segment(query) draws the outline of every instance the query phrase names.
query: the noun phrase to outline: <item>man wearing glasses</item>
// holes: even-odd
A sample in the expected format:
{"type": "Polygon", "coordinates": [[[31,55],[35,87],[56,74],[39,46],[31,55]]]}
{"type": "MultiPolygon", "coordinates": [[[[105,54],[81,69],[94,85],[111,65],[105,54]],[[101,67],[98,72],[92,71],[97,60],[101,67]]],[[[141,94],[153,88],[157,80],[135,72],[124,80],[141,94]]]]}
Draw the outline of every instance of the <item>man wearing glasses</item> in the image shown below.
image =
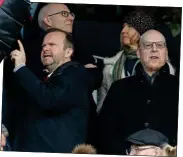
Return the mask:
{"type": "Polygon", "coordinates": [[[57,28],[65,31],[69,33],[72,33],[73,26],[73,22],[75,17],[74,13],[71,13],[69,9],[66,5],[62,4],[47,4],[49,5],[45,5],[40,11],[38,17],[38,22],[40,27],[44,30],[46,30],[50,28],[57,28]]]}
{"type": "MultiPolygon", "coordinates": [[[[62,4],[56,4],[52,3],[45,5],[40,11],[38,17],[38,22],[41,29],[46,30],[50,28],[57,28],[65,31],[69,33],[72,33],[73,29],[73,23],[75,18],[75,14],[70,12],[69,8],[66,5],[62,4]]],[[[86,68],[88,68],[89,73],[91,74],[93,87],[91,88],[95,89],[99,88],[101,84],[102,80],[102,73],[97,67],[94,58],[91,56],[88,57],[87,54],[83,54],[81,57],[81,55],[77,53],[77,49],[73,59],[80,62],[84,64],[86,68]]]]}
{"type": "Polygon", "coordinates": [[[141,130],[131,135],[127,138],[126,142],[128,146],[128,147],[126,150],[126,154],[129,155],[138,155],[155,156],[164,156],[165,151],[164,153],[165,147],[169,146],[168,145],[168,138],[164,136],[164,135],[159,132],[155,130],[149,129],[143,129],[145,130],[141,130]]]}
{"type": "Polygon", "coordinates": [[[136,75],[114,82],[109,90],[100,113],[99,118],[99,133],[100,141],[99,145],[101,153],[110,154],[126,154],[125,149],[124,138],[137,131],[145,128],[149,128],[154,129],[162,133],[169,138],[170,145],[176,145],[177,141],[177,134],[178,112],[178,105],[179,83],[177,78],[173,74],[173,69],[170,68],[170,63],[167,61],[168,57],[168,51],[166,46],[166,42],[164,36],[159,32],[155,30],[149,30],[142,35],[140,39],[140,45],[137,51],[137,55],[139,58],[139,62],[134,69],[134,74],[136,75]]]}

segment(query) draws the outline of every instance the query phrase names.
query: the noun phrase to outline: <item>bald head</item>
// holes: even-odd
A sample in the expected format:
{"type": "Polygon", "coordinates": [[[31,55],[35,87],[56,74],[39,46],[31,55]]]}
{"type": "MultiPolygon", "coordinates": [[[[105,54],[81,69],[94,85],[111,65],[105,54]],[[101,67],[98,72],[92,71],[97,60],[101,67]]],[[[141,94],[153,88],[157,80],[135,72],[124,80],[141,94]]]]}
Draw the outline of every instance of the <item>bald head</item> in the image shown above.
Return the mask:
{"type": "Polygon", "coordinates": [[[162,35],[159,31],[155,30],[150,30],[148,31],[147,31],[142,35],[140,39],[140,43],[147,42],[157,42],[161,41],[166,42],[165,37],[164,38],[163,33],[162,35]]]}
{"type": "Polygon", "coordinates": [[[142,35],[140,39],[140,47],[137,51],[137,55],[140,59],[146,73],[147,73],[151,76],[153,73],[158,71],[161,67],[165,65],[165,64],[168,59],[168,51],[166,45],[165,37],[158,31],[154,30],[149,30],[142,35]]]}
{"type": "Polygon", "coordinates": [[[72,21],[73,19],[70,15],[68,18],[60,16],[62,15],[60,14],[56,14],[57,13],[62,12],[60,11],[65,11],[69,13],[70,13],[70,11],[66,5],[58,3],[52,3],[45,5],[40,11],[38,17],[38,21],[40,28],[45,29],[43,30],[47,30],[49,28],[57,28],[65,30],[63,31],[68,31],[63,28],[62,27],[64,22],[69,25],[70,24],[72,25],[72,21]],[[69,19],[71,22],[69,23],[67,19],[69,19]],[[55,14],[54,16],[51,14],[55,14]],[[53,16],[48,16],[51,15],[53,16]]]}

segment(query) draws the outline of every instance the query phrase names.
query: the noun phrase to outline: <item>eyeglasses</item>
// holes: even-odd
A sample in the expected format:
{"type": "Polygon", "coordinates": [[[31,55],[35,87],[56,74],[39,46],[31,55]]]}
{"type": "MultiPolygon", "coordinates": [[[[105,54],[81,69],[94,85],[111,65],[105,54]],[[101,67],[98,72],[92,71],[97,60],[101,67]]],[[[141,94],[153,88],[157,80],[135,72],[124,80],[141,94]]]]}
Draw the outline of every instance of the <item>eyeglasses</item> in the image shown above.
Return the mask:
{"type": "Polygon", "coordinates": [[[143,42],[141,43],[145,49],[152,49],[154,44],[155,44],[158,49],[162,49],[166,47],[166,43],[161,41],[159,42],[143,42]]]}
{"type": "Polygon", "coordinates": [[[75,14],[73,13],[72,13],[65,11],[61,11],[53,14],[51,14],[47,16],[51,16],[55,15],[60,14],[64,17],[69,17],[70,14],[73,18],[75,18],[75,14]]]}
{"type": "Polygon", "coordinates": [[[126,150],[126,154],[129,155],[130,154],[135,155],[139,153],[141,151],[149,149],[156,148],[154,146],[144,147],[140,147],[134,146],[136,147],[132,147],[126,150]]]}

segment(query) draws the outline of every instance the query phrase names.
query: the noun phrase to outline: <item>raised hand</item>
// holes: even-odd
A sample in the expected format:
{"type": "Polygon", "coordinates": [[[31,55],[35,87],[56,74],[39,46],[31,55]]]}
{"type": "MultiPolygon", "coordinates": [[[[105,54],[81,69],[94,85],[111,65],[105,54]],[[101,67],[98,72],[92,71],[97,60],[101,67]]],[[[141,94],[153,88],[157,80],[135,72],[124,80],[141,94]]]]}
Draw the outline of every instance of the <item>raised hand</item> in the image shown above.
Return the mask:
{"type": "Polygon", "coordinates": [[[20,40],[17,41],[19,46],[19,50],[17,50],[17,49],[11,52],[10,57],[11,55],[11,60],[14,61],[15,67],[19,66],[19,65],[27,63],[26,62],[26,57],[24,48],[20,40]]]}

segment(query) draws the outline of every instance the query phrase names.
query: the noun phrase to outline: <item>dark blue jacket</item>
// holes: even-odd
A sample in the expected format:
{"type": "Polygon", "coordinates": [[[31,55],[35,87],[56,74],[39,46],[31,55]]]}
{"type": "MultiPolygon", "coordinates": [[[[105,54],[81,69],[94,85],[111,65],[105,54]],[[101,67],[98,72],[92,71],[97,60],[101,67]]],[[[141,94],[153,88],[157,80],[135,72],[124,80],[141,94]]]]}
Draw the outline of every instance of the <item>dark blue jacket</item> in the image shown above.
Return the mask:
{"type": "Polygon", "coordinates": [[[88,83],[86,77],[88,77],[87,73],[84,67],[74,62],[68,62],[56,69],[49,79],[45,82],[41,82],[27,67],[22,67],[15,73],[16,77],[20,84],[25,90],[29,97],[29,104],[24,104],[27,105],[25,110],[23,110],[22,117],[22,124],[18,126],[20,131],[15,133],[16,138],[14,145],[13,150],[17,151],[40,152],[51,152],[70,153],[75,145],[80,143],[84,143],[86,140],[88,124],[88,117],[90,108],[89,101],[89,96],[88,83]]]}

